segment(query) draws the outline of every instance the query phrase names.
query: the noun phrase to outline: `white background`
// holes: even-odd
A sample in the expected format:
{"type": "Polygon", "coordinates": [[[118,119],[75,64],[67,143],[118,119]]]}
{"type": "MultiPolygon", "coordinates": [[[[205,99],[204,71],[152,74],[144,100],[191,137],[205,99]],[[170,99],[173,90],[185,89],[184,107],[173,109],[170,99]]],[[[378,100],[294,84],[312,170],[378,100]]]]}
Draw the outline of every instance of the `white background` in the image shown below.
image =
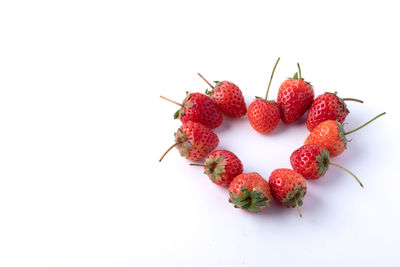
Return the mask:
{"type": "MultiPolygon", "coordinates": [[[[399,15],[400,5],[395,1],[78,1],[0,1],[0,266],[379,266],[399,266],[398,249],[400,245],[399,212],[399,85],[400,60],[399,15]],[[207,87],[196,75],[198,71],[210,80],[231,80],[242,88],[248,106],[255,95],[264,95],[271,70],[278,55],[281,60],[271,87],[270,98],[275,98],[280,83],[296,71],[296,63],[300,61],[305,79],[313,84],[316,94],[337,90],[342,97],[355,97],[365,100],[364,104],[350,103],[346,129],[352,129],[382,111],[388,114],[352,136],[347,151],[332,161],[347,167],[357,174],[366,187],[363,191],[348,174],[332,167],[324,178],[310,182],[302,211],[304,216],[301,220],[294,209],[283,208],[273,202],[272,207],[257,215],[234,209],[228,202],[227,189],[213,185],[200,169],[192,167],[174,150],[159,164],[158,158],[173,141],[173,133],[181,124],[171,118],[177,107],[160,99],[159,94],[181,101],[186,90],[203,92],[207,87]]],[[[231,150],[241,158],[246,172],[257,171],[266,179],[274,168],[290,167],[289,156],[308,136],[303,119],[289,126],[281,123],[272,135],[262,136],[252,130],[247,118],[236,120],[228,119],[215,131],[220,138],[219,148],[231,150]]]]}

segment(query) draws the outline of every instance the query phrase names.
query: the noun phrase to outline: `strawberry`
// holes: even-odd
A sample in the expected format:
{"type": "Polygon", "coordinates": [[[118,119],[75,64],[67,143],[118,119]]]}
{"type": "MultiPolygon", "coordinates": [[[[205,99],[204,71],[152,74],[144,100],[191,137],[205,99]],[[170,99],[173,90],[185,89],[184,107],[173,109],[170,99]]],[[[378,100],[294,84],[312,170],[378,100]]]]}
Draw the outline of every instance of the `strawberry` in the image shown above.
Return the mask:
{"type": "Polygon", "coordinates": [[[300,65],[296,64],[298,65],[299,72],[294,75],[292,79],[288,79],[283,82],[280,87],[278,93],[277,102],[280,106],[281,116],[282,121],[286,123],[290,123],[295,121],[301,117],[309,108],[313,101],[314,95],[314,91],[310,83],[305,81],[301,76],[301,72],[300,65]]]}
{"type": "Polygon", "coordinates": [[[216,150],[210,154],[208,158],[205,160],[204,164],[189,164],[195,166],[200,166],[204,167],[204,173],[208,175],[212,182],[218,185],[224,186],[228,186],[235,177],[243,172],[243,167],[242,163],[238,157],[233,153],[229,151],[225,150],[216,150]]]}
{"type": "Polygon", "coordinates": [[[270,80],[268,86],[266,96],[265,98],[258,97],[249,105],[247,114],[251,125],[256,131],[262,134],[266,134],[272,132],[277,126],[280,120],[280,112],[279,105],[274,101],[267,101],[268,94],[273,76],[277,65],[280,59],[279,57],[273,69],[270,80]]]}
{"type": "Polygon", "coordinates": [[[211,131],[208,127],[200,123],[189,121],[183,124],[178,130],[175,134],[175,142],[162,156],[159,161],[161,161],[164,157],[173,147],[177,147],[181,155],[182,156],[189,160],[195,161],[203,158],[213,150],[216,148],[219,142],[218,136],[211,131]]]}
{"type": "Polygon", "coordinates": [[[269,183],[271,187],[272,194],[276,200],[277,200],[283,205],[289,208],[293,208],[296,207],[298,211],[300,218],[302,215],[299,207],[303,205],[303,199],[305,195],[307,190],[306,181],[302,175],[295,171],[290,169],[283,169],[277,169],[272,172],[269,178],[269,183]]]}
{"type": "Polygon", "coordinates": [[[347,142],[346,135],[350,134],[362,128],[386,113],[385,112],[378,115],[366,123],[355,129],[347,132],[344,131],[343,124],[337,121],[333,120],[328,120],[321,123],[316,127],[314,128],[305,141],[304,144],[318,144],[326,148],[329,152],[331,157],[339,156],[347,147],[347,142]]]}
{"type": "Polygon", "coordinates": [[[341,123],[343,123],[349,111],[345,102],[343,101],[354,101],[358,102],[363,103],[363,101],[357,99],[351,98],[340,98],[337,96],[337,92],[333,93],[328,92],[317,97],[313,102],[310,107],[307,114],[307,118],[306,122],[308,130],[311,131],[319,124],[324,121],[329,120],[336,120],[341,123]]]}
{"type": "Polygon", "coordinates": [[[251,211],[255,212],[259,212],[267,206],[268,208],[271,197],[271,191],[268,182],[257,173],[253,172],[251,173],[243,173],[235,177],[231,183],[229,187],[229,191],[230,195],[229,202],[233,204],[235,208],[240,208],[251,211]]]}
{"type": "Polygon", "coordinates": [[[245,101],[242,92],[238,86],[231,82],[227,81],[223,81],[221,82],[217,81],[213,82],[217,85],[214,86],[210,83],[199,73],[197,74],[213,89],[210,91],[206,90],[206,94],[210,96],[210,97],[217,105],[220,109],[224,115],[232,117],[241,117],[245,115],[247,111],[245,101]]]}
{"type": "Polygon", "coordinates": [[[345,168],[335,163],[330,162],[330,158],[328,150],[322,146],[317,144],[307,144],[294,151],[290,157],[290,161],[293,169],[307,179],[317,179],[324,176],[330,165],[338,167],[344,170],[354,177],[363,189],[364,188],[362,184],[356,176],[351,172],[345,168]]]}
{"type": "Polygon", "coordinates": [[[198,122],[203,124],[211,129],[213,129],[221,125],[223,120],[222,113],[214,102],[207,96],[203,94],[199,93],[192,93],[186,92],[186,97],[181,104],[165,97],[160,95],[160,97],[166,100],[181,106],[179,110],[174,113],[174,119],[180,118],[181,122],[184,123],[189,121],[198,122]]]}

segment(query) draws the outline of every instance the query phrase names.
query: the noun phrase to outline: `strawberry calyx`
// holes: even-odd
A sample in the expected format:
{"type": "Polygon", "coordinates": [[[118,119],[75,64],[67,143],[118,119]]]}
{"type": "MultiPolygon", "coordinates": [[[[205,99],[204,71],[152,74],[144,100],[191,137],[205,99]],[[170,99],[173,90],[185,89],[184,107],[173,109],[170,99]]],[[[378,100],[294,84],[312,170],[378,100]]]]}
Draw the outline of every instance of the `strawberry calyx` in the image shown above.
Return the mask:
{"type": "Polygon", "coordinates": [[[344,129],[343,124],[336,120],[337,124],[338,124],[339,136],[342,140],[344,144],[345,148],[347,148],[347,144],[350,140],[349,141],[346,137],[346,133],[344,129]]]}
{"type": "Polygon", "coordinates": [[[194,103],[189,101],[188,101],[191,95],[187,90],[186,92],[186,96],[182,103],[181,108],[174,113],[174,119],[178,119],[179,118],[185,114],[185,110],[186,108],[190,108],[194,106],[194,103]]]}
{"type": "Polygon", "coordinates": [[[212,87],[212,90],[210,90],[206,89],[205,94],[209,96],[213,94],[215,90],[217,90],[219,86],[221,83],[220,81],[213,81],[215,84],[216,85],[212,87]]]}
{"type": "Polygon", "coordinates": [[[314,86],[309,82],[304,80],[304,78],[299,77],[299,75],[297,71],[293,76],[294,77],[290,77],[287,79],[293,79],[302,80],[312,87],[314,86]]]}
{"type": "Polygon", "coordinates": [[[269,199],[268,197],[264,196],[262,192],[260,191],[255,190],[251,192],[250,191],[247,187],[241,187],[240,190],[242,194],[240,196],[232,192],[230,192],[232,198],[228,201],[233,204],[235,208],[239,208],[252,211],[255,212],[259,212],[261,211],[260,207],[268,207],[269,205],[268,201],[269,199]]]}
{"type": "Polygon", "coordinates": [[[285,207],[291,208],[298,207],[303,205],[303,201],[302,200],[306,193],[306,187],[295,187],[292,192],[287,194],[287,196],[281,201],[287,206],[285,207]]]}
{"type": "Polygon", "coordinates": [[[183,133],[182,129],[180,128],[179,128],[177,133],[174,134],[175,138],[175,144],[177,144],[177,148],[181,155],[184,156],[188,156],[190,152],[187,150],[193,146],[191,141],[189,140],[187,135],[183,133]]]}
{"type": "Polygon", "coordinates": [[[321,149],[320,155],[316,156],[315,158],[317,159],[318,163],[317,165],[319,169],[318,171],[318,175],[323,176],[324,176],[329,167],[330,163],[330,156],[328,151],[325,147],[322,151],[321,149]]]}
{"type": "Polygon", "coordinates": [[[224,157],[223,155],[222,155],[217,158],[216,158],[212,155],[210,155],[205,161],[204,168],[205,166],[205,174],[209,175],[212,182],[215,182],[215,178],[216,179],[220,181],[222,180],[220,175],[226,172],[225,167],[223,166],[227,165],[227,163],[223,161],[224,157]]]}
{"type": "Polygon", "coordinates": [[[215,89],[210,90],[206,89],[205,92],[205,94],[209,96],[213,94],[214,90],[215,89]]]}

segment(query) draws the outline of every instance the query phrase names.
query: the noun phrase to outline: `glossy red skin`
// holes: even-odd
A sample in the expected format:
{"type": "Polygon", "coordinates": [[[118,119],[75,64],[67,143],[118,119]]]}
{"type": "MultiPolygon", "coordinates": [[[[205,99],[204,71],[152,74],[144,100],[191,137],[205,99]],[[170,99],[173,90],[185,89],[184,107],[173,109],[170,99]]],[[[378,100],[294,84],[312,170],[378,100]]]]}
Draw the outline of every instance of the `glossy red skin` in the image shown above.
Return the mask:
{"type": "MultiPolygon", "coordinates": [[[[225,172],[225,173],[220,174],[221,180],[219,180],[215,178],[214,181],[215,184],[223,186],[229,186],[233,179],[237,176],[243,172],[243,167],[242,163],[238,157],[233,153],[229,151],[225,150],[216,150],[211,153],[209,157],[212,156],[216,159],[220,157],[220,156],[224,156],[223,160],[221,161],[226,163],[228,164],[224,166],[225,172]]],[[[204,168],[205,171],[208,168],[204,168]]],[[[207,175],[210,177],[211,179],[211,175],[207,175]]]]}
{"type": "Polygon", "coordinates": [[[336,95],[332,93],[326,93],[317,97],[312,104],[307,114],[307,120],[306,122],[308,131],[311,131],[322,122],[328,120],[336,120],[342,123],[345,121],[348,111],[345,104],[343,100],[336,95]]]}
{"type": "Polygon", "coordinates": [[[320,168],[318,166],[318,160],[315,158],[320,155],[322,150],[325,148],[320,145],[316,144],[308,144],[301,147],[293,152],[290,158],[291,165],[294,170],[302,175],[305,179],[317,179],[322,176],[318,173],[320,168]]]}
{"type": "Polygon", "coordinates": [[[273,197],[277,200],[283,205],[286,205],[282,201],[288,194],[292,193],[295,187],[306,187],[306,181],[304,177],[300,174],[293,170],[289,169],[275,169],[271,174],[269,178],[269,182],[271,189],[273,197]]]}
{"type": "Polygon", "coordinates": [[[279,104],[281,112],[281,117],[282,121],[286,123],[290,123],[295,121],[301,117],[308,109],[311,105],[313,101],[314,97],[314,91],[311,85],[301,79],[288,79],[282,83],[280,87],[278,92],[277,103],[279,104]]]}
{"type": "Polygon", "coordinates": [[[231,82],[227,81],[223,81],[216,85],[211,92],[210,97],[217,105],[224,115],[232,117],[241,117],[245,115],[247,111],[246,104],[242,92],[238,86],[231,82]]]}
{"type": "Polygon", "coordinates": [[[213,129],[221,125],[223,120],[222,114],[217,105],[213,101],[210,97],[201,93],[191,93],[189,99],[186,101],[195,104],[191,107],[184,108],[184,115],[180,116],[180,120],[184,123],[189,121],[198,122],[203,124],[211,129],[213,129]]]}
{"type": "MultiPolygon", "coordinates": [[[[255,172],[251,172],[253,173],[243,173],[235,177],[231,183],[229,187],[230,197],[232,199],[234,199],[231,193],[233,193],[240,196],[242,195],[240,188],[243,187],[247,188],[250,192],[258,191],[262,192],[263,196],[267,197],[268,199],[267,203],[269,203],[271,198],[271,190],[268,182],[259,174],[255,172]]],[[[266,207],[258,207],[262,209],[266,207]]]]}
{"type": "MultiPolygon", "coordinates": [[[[190,121],[185,123],[180,127],[183,133],[188,137],[188,141],[191,143],[192,147],[188,149],[189,155],[183,156],[189,160],[196,161],[202,159],[208,155],[212,151],[216,148],[219,142],[218,136],[214,133],[206,126],[200,123],[190,121]]],[[[177,145],[178,149],[181,146],[177,145]]],[[[180,133],[178,129],[177,134],[180,133]]]]}
{"type": "Polygon", "coordinates": [[[248,118],[253,129],[262,134],[267,134],[271,132],[276,128],[279,123],[280,119],[280,111],[279,106],[276,102],[272,101],[268,101],[263,99],[257,99],[252,102],[248,108],[248,118]]]}
{"type": "Polygon", "coordinates": [[[340,133],[337,122],[333,120],[328,120],[321,123],[313,129],[303,144],[316,144],[320,145],[324,147],[329,151],[330,157],[334,157],[339,155],[346,149],[346,145],[342,138],[340,138],[340,133]]]}

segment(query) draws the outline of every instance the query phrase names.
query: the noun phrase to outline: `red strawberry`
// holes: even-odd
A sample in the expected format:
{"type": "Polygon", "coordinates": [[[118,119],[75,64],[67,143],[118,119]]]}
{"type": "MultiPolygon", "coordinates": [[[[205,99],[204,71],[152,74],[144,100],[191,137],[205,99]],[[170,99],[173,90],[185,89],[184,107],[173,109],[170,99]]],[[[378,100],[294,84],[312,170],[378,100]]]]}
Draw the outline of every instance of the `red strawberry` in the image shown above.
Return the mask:
{"type": "Polygon", "coordinates": [[[203,124],[211,129],[218,127],[222,123],[223,119],[221,112],[215,103],[207,96],[203,94],[199,93],[192,93],[186,92],[186,96],[182,104],[174,101],[163,96],[159,96],[166,100],[181,106],[181,107],[174,115],[175,119],[179,118],[184,123],[189,121],[198,122],[203,124]]]}
{"type": "Polygon", "coordinates": [[[269,178],[269,183],[271,187],[272,194],[276,200],[278,200],[281,204],[292,208],[296,207],[299,213],[300,217],[302,217],[299,207],[303,205],[303,199],[306,193],[307,188],[306,181],[302,175],[293,170],[289,169],[275,169],[271,174],[269,178]]]}
{"type": "Polygon", "coordinates": [[[277,99],[277,103],[279,104],[281,113],[281,119],[286,123],[290,123],[295,121],[301,117],[309,108],[313,101],[314,95],[314,91],[310,83],[306,82],[301,76],[301,70],[299,64],[298,65],[299,72],[294,75],[292,79],[285,80],[280,86],[277,99]]]}
{"type": "Polygon", "coordinates": [[[344,101],[354,101],[358,102],[363,103],[363,101],[357,99],[351,98],[339,98],[336,93],[326,93],[319,96],[314,100],[308,111],[306,124],[309,131],[311,131],[319,124],[324,121],[329,120],[336,120],[341,123],[343,123],[349,111],[344,101]]]}
{"type": "Polygon", "coordinates": [[[356,176],[351,172],[345,168],[337,164],[330,162],[330,158],[328,150],[322,146],[317,144],[308,144],[301,147],[293,152],[290,158],[290,161],[293,169],[307,179],[317,179],[324,176],[330,165],[338,167],[346,171],[355,178],[362,188],[364,188],[362,184],[356,176]]]}
{"type": "Polygon", "coordinates": [[[339,156],[347,147],[347,142],[346,135],[350,134],[362,128],[386,113],[385,112],[378,115],[366,123],[355,129],[345,133],[342,123],[332,120],[328,120],[321,123],[316,127],[313,130],[309,135],[303,144],[318,144],[326,148],[329,152],[331,157],[339,156]]]}
{"type": "Polygon", "coordinates": [[[210,154],[208,158],[206,159],[204,164],[189,164],[195,166],[203,166],[205,171],[204,173],[208,175],[213,183],[224,186],[228,186],[235,177],[243,172],[243,167],[242,163],[238,157],[233,153],[229,151],[225,150],[216,150],[210,154]]]}
{"type": "Polygon", "coordinates": [[[207,127],[200,123],[190,121],[183,124],[178,130],[175,134],[175,144],[170,147],[162,156],[159,161],[161,161],[164,157],[172,148],[176,146],[182,156],[189,160],[195,161],[203,158],[218,146],[219,140],[216,134],[215,134],[207,127]]]}
{"type": "Polygon", "coordinates": [[[268,208],[271,197],[271,191],[268,182],[257,173],[253,172],[254,173],[244,173],[239,175],[234,178],[229,187],[230,198],[229,202],[233,204],[235,208],[240,208],[251,211],[255,212],[259,212],[267,206],[268,208]]]}
{"type": "Polygon", "coordinates": [[[274,101],[267,101],[268,94],[273,76],[277,65],[280,59],[279,57],[273,69],[270,80],[268,86],[266,96],[265,98],[258,97],[252,102],[248,108],[248,118],[252,127],[259,133],[266,134],[272,132],[277,126],[280,120],[280,112],[279,105],[274,101]]]}
{"type": "Polygon", "coordinates": [[[210,91],[206,90],[206,94],[210,96],[211,99],[215,102],[224,115],[232,117],[241,117],[245,115],[247,111],[246,106],[242,92],[237,85],[231,82],[227,81],[221,81],[223,82],[215,81],[215,87],[210,83],[199,73],[197,74],[213,89],[210,91]]]}

